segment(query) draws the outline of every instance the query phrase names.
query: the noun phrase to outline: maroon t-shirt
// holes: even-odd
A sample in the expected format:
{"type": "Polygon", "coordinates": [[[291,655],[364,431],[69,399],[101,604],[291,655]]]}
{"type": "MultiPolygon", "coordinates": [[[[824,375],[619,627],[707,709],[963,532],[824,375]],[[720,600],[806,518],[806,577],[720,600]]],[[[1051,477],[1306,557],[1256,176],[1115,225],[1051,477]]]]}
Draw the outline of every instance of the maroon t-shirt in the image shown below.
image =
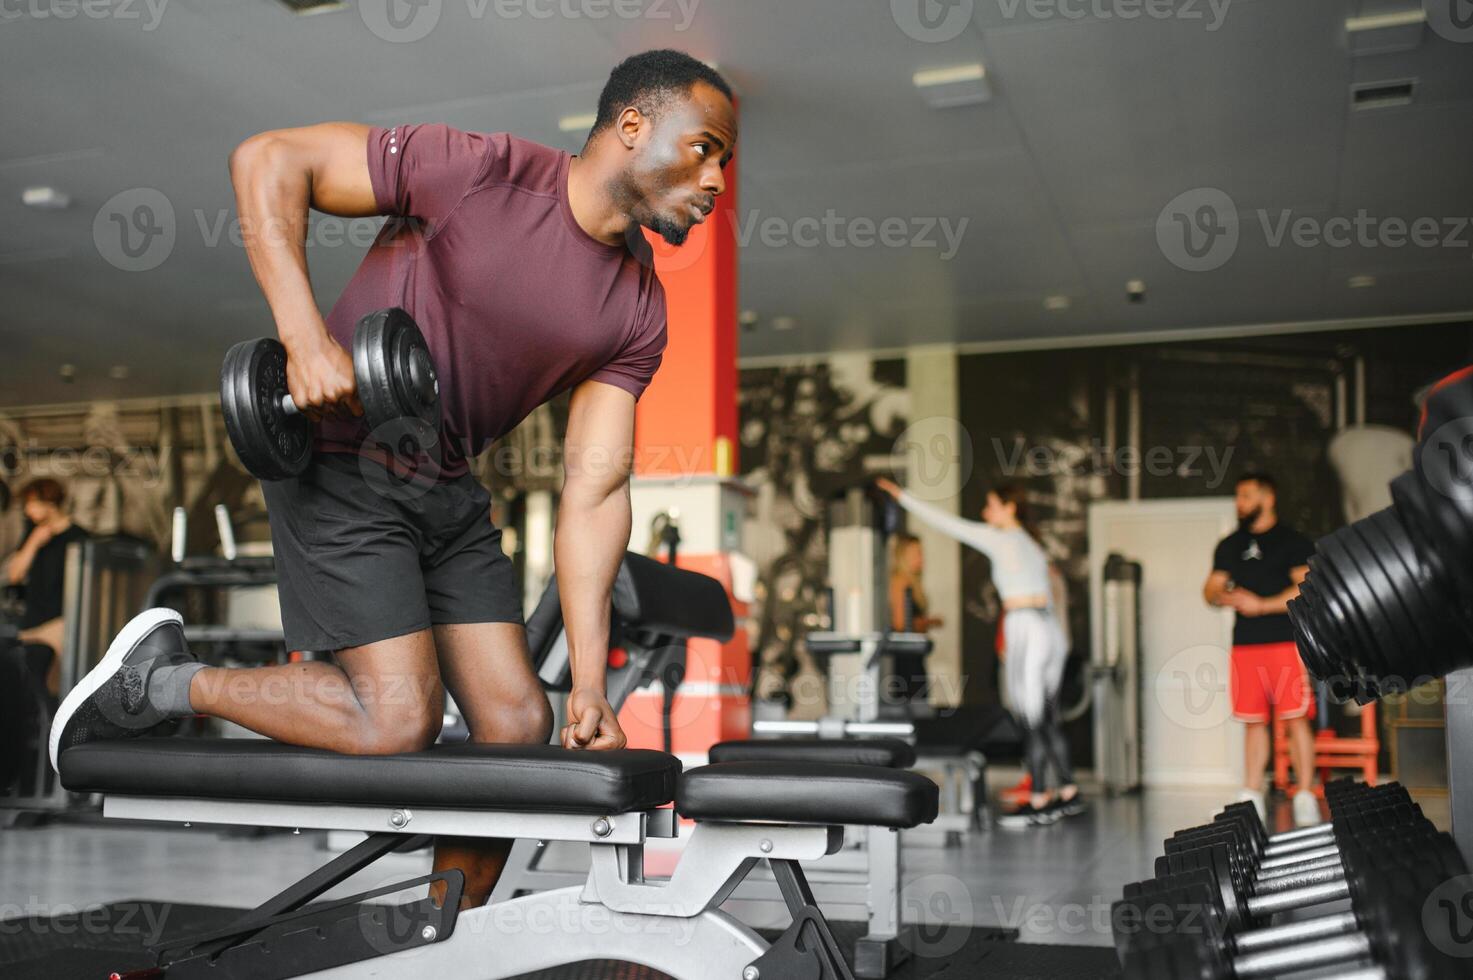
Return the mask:
{"type": "MultiPolygon", "coordinates": [[[[598,242],[578,226],[568,202],[569,154],[504,133],[472,133],[436,124],[371,129],[367,162],[378,209],[390,218],[325,321],[332,336],[350,352],[357,321],[368,313],[395,305],[409,311],[425,336],[439,375],[442,405],[442,479],[466,473],[466,457],[476,455],[552,397],[588,379],[615,385],[639,398],[658,368],[666,343],[666,302],[643,235],[631,235],[631,249],[598,242]]],[[[320,450],[356,452],[367,429],[361,420],[331,419],[320,422],[317,443],[320,450]]]]}

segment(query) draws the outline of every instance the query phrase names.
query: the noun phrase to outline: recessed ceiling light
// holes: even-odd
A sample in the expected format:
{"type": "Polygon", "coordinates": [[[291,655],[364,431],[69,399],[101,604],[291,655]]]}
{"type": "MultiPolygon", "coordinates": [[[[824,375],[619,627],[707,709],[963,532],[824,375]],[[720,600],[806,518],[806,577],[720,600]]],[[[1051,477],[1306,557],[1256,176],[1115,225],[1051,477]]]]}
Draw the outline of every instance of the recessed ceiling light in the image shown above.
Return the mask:
{"type": "Polygon", "coordinates": [[[590,131],[597,120],[597,113],[582,114],[566,116],[559,119],[558,126],[559,130],[565,133],[586,132],[590,131]]]}
{"type": "Polygon", "coordinates": [[[797,325],[797,321],[794,317],[788,316],[777,316],[771,322],[772,328],[777,331],[786,331],[794,329],[797,325]]]}
{"type": "Polygon", "coordinates": [[[1065,295],[1050,295],[1044,299],[1044,306],[1047,311],[1063,311],[1069,309],[1072,302],[1069,296],[1065,295]]]}
{"type": "Polygon", "coordinates": [[[130,369],[127,365],[119,364],[112,366],[109,370],[109,377],[115,380],[123,380],[128,378],[130,373],[130,369]]]}
{"type": "Polygon", "coordinates": [[[1377,282],[1376,277],[1372,275],[1361,274],[1351,276],[1347,281],[1348,287],[1354,289],[1369,288],[1375,286],[1377,282]]]}
{"type": "Polygon", "coordinates": [[[22,201],[24,205],[39,209],[57,210],[67,208],[71,202],[69,196],[50,186],[37,186],[24,189],[22,193],[22,201]]]}
{"type": "Polygon", "coordinates": [[[744,310],[739,314],[738,321],[743,327],[750,327],[756,324],[759,320],[759,316],[757,312],[753,310],[744,310]]]}
{"type": "Polygon", "coordinates": [[[58,373],[62,380],[67,383],[74,382],[77,370],[74,364],[68,363],[64,363],[59,366],[58,373]]]}
{"type": "Polygon", "coordinates": [[[1427,16],[1421,4],[1403,10],[1372,15],[1348,17],[1345,23],[1348,46],[1351,54],[1357,56],[1412,50],[1420,45],[1427,16]]]}
{"type": "Polygon", "coordinates": [[[918,71],[913,74],[913,84],[922,94],[927,104],[934,108],[947,108],[984,103],[992,97],[985,68],[980,62],[962,65],[918,71]]]}
{"type": "Polygon", "coordinates": [[[280,0],[284,5],[293,12],[305,16],[309,16],[343,9],[348,5],[342,0],[280,0]]]}

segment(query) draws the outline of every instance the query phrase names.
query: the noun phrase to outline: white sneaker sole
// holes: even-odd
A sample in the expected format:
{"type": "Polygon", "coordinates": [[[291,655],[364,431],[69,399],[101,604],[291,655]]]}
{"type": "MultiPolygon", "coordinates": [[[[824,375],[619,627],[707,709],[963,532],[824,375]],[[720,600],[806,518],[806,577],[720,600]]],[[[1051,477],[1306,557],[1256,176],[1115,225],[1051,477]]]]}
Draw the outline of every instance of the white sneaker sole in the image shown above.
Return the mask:
{"type": "Polygon", "coordinates": [[[128,622],[114,639],[102,659],[73,688],[62,702],[53,720],[49,738],[49,759],[54,772],[59,773],[58,757],[60,737],[71,717],[85,701],[119,670],[127,654],[152,631],[165,624],[176,623],[182,626],[182,615],[173,609],[155,608],[144,611],[128,622]]]}

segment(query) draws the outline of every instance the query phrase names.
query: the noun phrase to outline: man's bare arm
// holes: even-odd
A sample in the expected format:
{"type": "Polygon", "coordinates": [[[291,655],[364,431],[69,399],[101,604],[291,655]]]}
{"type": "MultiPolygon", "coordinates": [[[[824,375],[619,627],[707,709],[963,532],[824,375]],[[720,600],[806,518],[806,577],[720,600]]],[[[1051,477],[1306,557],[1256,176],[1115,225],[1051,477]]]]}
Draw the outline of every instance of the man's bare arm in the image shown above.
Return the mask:
{"type": "Polygon", "coordinates": [[[573,691],[569,699],[569,725],[562,742],[570,747],[618,748],[625,741],[606,699],[606,675],[612,587],[629,541],[632,520],[628,486],[632,457],[635,398],[620,388],[597,382],[584,382],[573,391],[565,445],[565,481],[560,501],[554,547],[559,590],[569,646],[573,691]]]}
{"type": "Polygon", "coordinates": [[[312,291],[307,265],[305,242],[310,208],[347,218],[378,214],[367,163],[368,125],[338,122],[305,127],[264,132],[244,140],[230,155],[230,170],[244,243],[252,270],[269,304],[282,341],[288,351],[288,386],[297,404],[305,408],[361,412],[355,397],[351,358],[330,337],[312,291]]]}
{"type": "Polygon", "coordinates": [[[1231,578],[1227,572],[1215,569],[1209,576],[1203,587],[1203,597],[1208,604],[1214,606],[1225,606],[1224,598],[1231,578]]]}

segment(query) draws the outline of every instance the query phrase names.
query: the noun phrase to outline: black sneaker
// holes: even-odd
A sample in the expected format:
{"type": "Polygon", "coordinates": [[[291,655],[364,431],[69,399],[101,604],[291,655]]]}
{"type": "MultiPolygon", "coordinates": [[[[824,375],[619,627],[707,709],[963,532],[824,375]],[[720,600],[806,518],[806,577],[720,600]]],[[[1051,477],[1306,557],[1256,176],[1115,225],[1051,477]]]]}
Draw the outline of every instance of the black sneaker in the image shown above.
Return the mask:
{"type": "Polygon", "coordinates": [[[1059,814],[1052,812],[1051,805],[1040,809],[1032,806],[1031,802],[1026,802],[1020,806],[999,816],[997,820],[998,826],[1007,829],[1024,829],[1050,825],[1062,818],[1059,814]]]}
{"type": "Polygon", "coordinates": [[[1077,794],[1067,801],[1057,798],[1049,805],[1048,809],[1056,813],[1062,818],[1079,816],[1087,812],[1089,808],[1087,803],[1083,799],[1081,794],[1077,794]]]}
{"type": "Polygon", "coordinates": [[[182,616],[172,609],[149,609],[127,623],[97,665],[81,679],[67,695],[54,716],[50,734],[49,754],[53,769],[57,772],[60,753],[71,746],[93,741],[141,736],[174,719],[151,704],[147,697],[148,679],[155,667],[193,662],[196,658],[189,652],[182,628],[182,616]]]}

